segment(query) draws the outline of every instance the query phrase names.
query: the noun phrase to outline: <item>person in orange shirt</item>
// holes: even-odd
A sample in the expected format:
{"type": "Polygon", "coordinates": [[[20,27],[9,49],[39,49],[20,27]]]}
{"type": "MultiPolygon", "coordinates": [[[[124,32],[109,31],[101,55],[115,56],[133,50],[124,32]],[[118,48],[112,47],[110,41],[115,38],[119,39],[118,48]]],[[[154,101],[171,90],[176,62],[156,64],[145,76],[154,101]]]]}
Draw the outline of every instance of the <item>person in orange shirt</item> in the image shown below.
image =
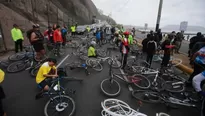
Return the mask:
{"type": "Polygon", "coordinates": [[[61,31],[59,24],[56,28],[56,30],[54,32],[53,38],[54,42],[56,49],[55,47],[56,51],[54,54],[56,55],[59,54],[60,47],[63,41],[61,31]]]}

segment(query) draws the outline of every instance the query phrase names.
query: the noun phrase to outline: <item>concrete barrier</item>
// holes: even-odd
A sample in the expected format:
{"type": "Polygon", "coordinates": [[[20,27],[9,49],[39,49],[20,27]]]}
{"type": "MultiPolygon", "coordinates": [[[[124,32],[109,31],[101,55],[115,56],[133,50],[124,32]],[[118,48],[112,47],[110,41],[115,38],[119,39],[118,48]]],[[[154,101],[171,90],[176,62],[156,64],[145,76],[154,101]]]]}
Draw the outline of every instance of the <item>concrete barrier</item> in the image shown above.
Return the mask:
{"type": "MultiPolygon", "coordinates": [[[[193,69],[188,67],[188,66],[181,64],[177,66],[176,67],[185,73],[191,75],[193,71],[193,69]]],[[[137,45],[140,47],[142,47],[142,44],[138,42],[137,45]]]]}

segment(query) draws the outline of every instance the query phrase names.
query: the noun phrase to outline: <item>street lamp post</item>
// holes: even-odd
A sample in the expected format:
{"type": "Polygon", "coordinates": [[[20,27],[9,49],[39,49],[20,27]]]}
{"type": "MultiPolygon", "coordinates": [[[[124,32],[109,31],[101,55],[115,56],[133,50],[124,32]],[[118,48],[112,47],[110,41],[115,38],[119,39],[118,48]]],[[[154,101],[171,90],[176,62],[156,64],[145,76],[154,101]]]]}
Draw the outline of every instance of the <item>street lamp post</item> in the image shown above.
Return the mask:
{"type": "Polygon", "coordinates": [[[156,27],[155,31],[157,32],[159,28],[160,24],[161,14],[162,10],[163,0],[160,0],[158,12],[157,21],[156,27]]]}

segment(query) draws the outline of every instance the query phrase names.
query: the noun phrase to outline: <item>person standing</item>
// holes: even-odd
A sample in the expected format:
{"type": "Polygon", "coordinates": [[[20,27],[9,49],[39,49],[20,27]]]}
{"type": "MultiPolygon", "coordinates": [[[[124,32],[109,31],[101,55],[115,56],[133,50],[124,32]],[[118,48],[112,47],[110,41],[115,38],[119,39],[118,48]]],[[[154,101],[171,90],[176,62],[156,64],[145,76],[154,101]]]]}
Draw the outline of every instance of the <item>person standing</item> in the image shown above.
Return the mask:
{"type": "Polygon", "coordinates": [[[101,33],[99,29],[100,28],[97,28],[96,35],[96,40],[97,44],[101,47],[101,33]]]}
{"type": "Polygon", "coordinates": [[[66,42],[66,40],[67,30],[65,26],[63,26],[63,29],[62,27],[61,31],[63,42],[62,44],[65,48],[66,42]]]}
{"type": "Polygon", "coordinates": [[[12,38],[15,43],[15,52],[17,53],[20,47],[20,51],[23,51],[23,44],[22,46],[24,38],[22,32],[19,28],[17,24],[14,24],[13,27],[12,31],[11,29],[11,34],[12,38]]]}
{"type": "Polygon", "coordinates": [[[129,32],[125,31],[127,32],[124,32],[125,37],[120,41],[122,41],[120,51],[121,49],[122,57],[122,62],[121,60],[122,65],[122,69],[124,69],[127,63],[127,59],[130,48],[129,49],[129,44],[128,40],[129,36],[129,32]]]}
{"type": "Polygon", "coordinates": [[[172,35],[168,35],[168,39],[163,42],[162,45],[162,50],[164,50],[164,56],[162,60],[161,66],[163,67],[167,67],[167,66],[169,63],[170,58],[171,54],[171,49],[174,47],[171,43],[171,39],[173,39],[173,36],[172,35]]]}
{"type": "Polygon", "coordinates": [[[175,53],[178,53],[179,55],[179,50],[181,46],[181,43],[183,39],[181,33],[179,31],[176,35],[176,37],[174,41],[175,47],[175,53]]]}
{"type": "Polygon", "coordinates": [[[201,41],[203,38],[203,34],[202,36],[201,32],[198,32],[196,36],[192,37],[190,40],[189,49],[188,53],[189,57],[192,57],[191,51],[193,47],[196,43],[201,41]]]}
{"type": "Polygon", "coordinates": [[[61,44],[63,42],[61,30],[59,24],[56,28],[56,30],[54,32],[54,40],[55,46],[57,51],[55,52],[58,52],[53,54],[58,55],[60,50],[61,44]]]}
{"type": "Polygon", "coordinates": [[[53,30],[51,26],[48,26],[48,30],[47,30],[43,33],[45,34],[43,35],[48,37],[48,42],[52,44],[53,42],[54,44],[53,37],[53,30]]]}
{"type": "Polygon", "coordinates": [[[74,37],[75,36],[76,28],[73,24],[71,27],[71,35],[74,37]]]}
{"type": "Polygon", "coordinates": [[[147,55],[147,59],[146,60],[149,64],[149,69],[151,66],[153,57],[157,49],[157,44],[154,40],[154,37],[152,36],[151,35],[147,44],[147,52],[146,50],[147,55]]]}
{"type": "Polygon", "coordinates": [[[33,44],[33,47],[36,53],[36,58],[34,58],[38,61],[42,60],[40,59],[44,57],[45,53],[45,51],[43,43],[44,37],[41,33],[39,29],[41,27],[37,24],[34,24],[33,27],[33,32],[32,30],[30,40],[32,46],[33,44]]]}

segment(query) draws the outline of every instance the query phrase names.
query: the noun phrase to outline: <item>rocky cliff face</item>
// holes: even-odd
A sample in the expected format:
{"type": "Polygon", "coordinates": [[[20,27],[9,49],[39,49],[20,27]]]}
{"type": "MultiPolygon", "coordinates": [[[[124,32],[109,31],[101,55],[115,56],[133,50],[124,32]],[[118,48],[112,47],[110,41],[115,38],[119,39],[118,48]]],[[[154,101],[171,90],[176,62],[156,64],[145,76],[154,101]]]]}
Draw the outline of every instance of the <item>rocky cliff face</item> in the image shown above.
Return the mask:
{"type": "MultiPolygon", "coordinates": [[[[31,28],[31,23],[36,22],[45,27],[48,27],[48,21],[50,25],[55,24],[59,24],[61,25],[66,24],[71,24],[76,22],[79,24],[90,24],[92,21],[92,17],[95,16],[99,19],[105,19],[105,16],[102,16],[99,14],[97,9],[91,0],[0,0],[0,22],[2,30],[3,35],[6,42],[6,48],[8,49],[13,48],[13,43],[11,39],[10,33],[10,29],[11,29],[13,24],[15,23],[19,25],[24,30],[31,28]],[[12,1],[8,3],[7,1],[12,1]]],[[[3,43],[1,39],[0,43],[3,43]]]]}

